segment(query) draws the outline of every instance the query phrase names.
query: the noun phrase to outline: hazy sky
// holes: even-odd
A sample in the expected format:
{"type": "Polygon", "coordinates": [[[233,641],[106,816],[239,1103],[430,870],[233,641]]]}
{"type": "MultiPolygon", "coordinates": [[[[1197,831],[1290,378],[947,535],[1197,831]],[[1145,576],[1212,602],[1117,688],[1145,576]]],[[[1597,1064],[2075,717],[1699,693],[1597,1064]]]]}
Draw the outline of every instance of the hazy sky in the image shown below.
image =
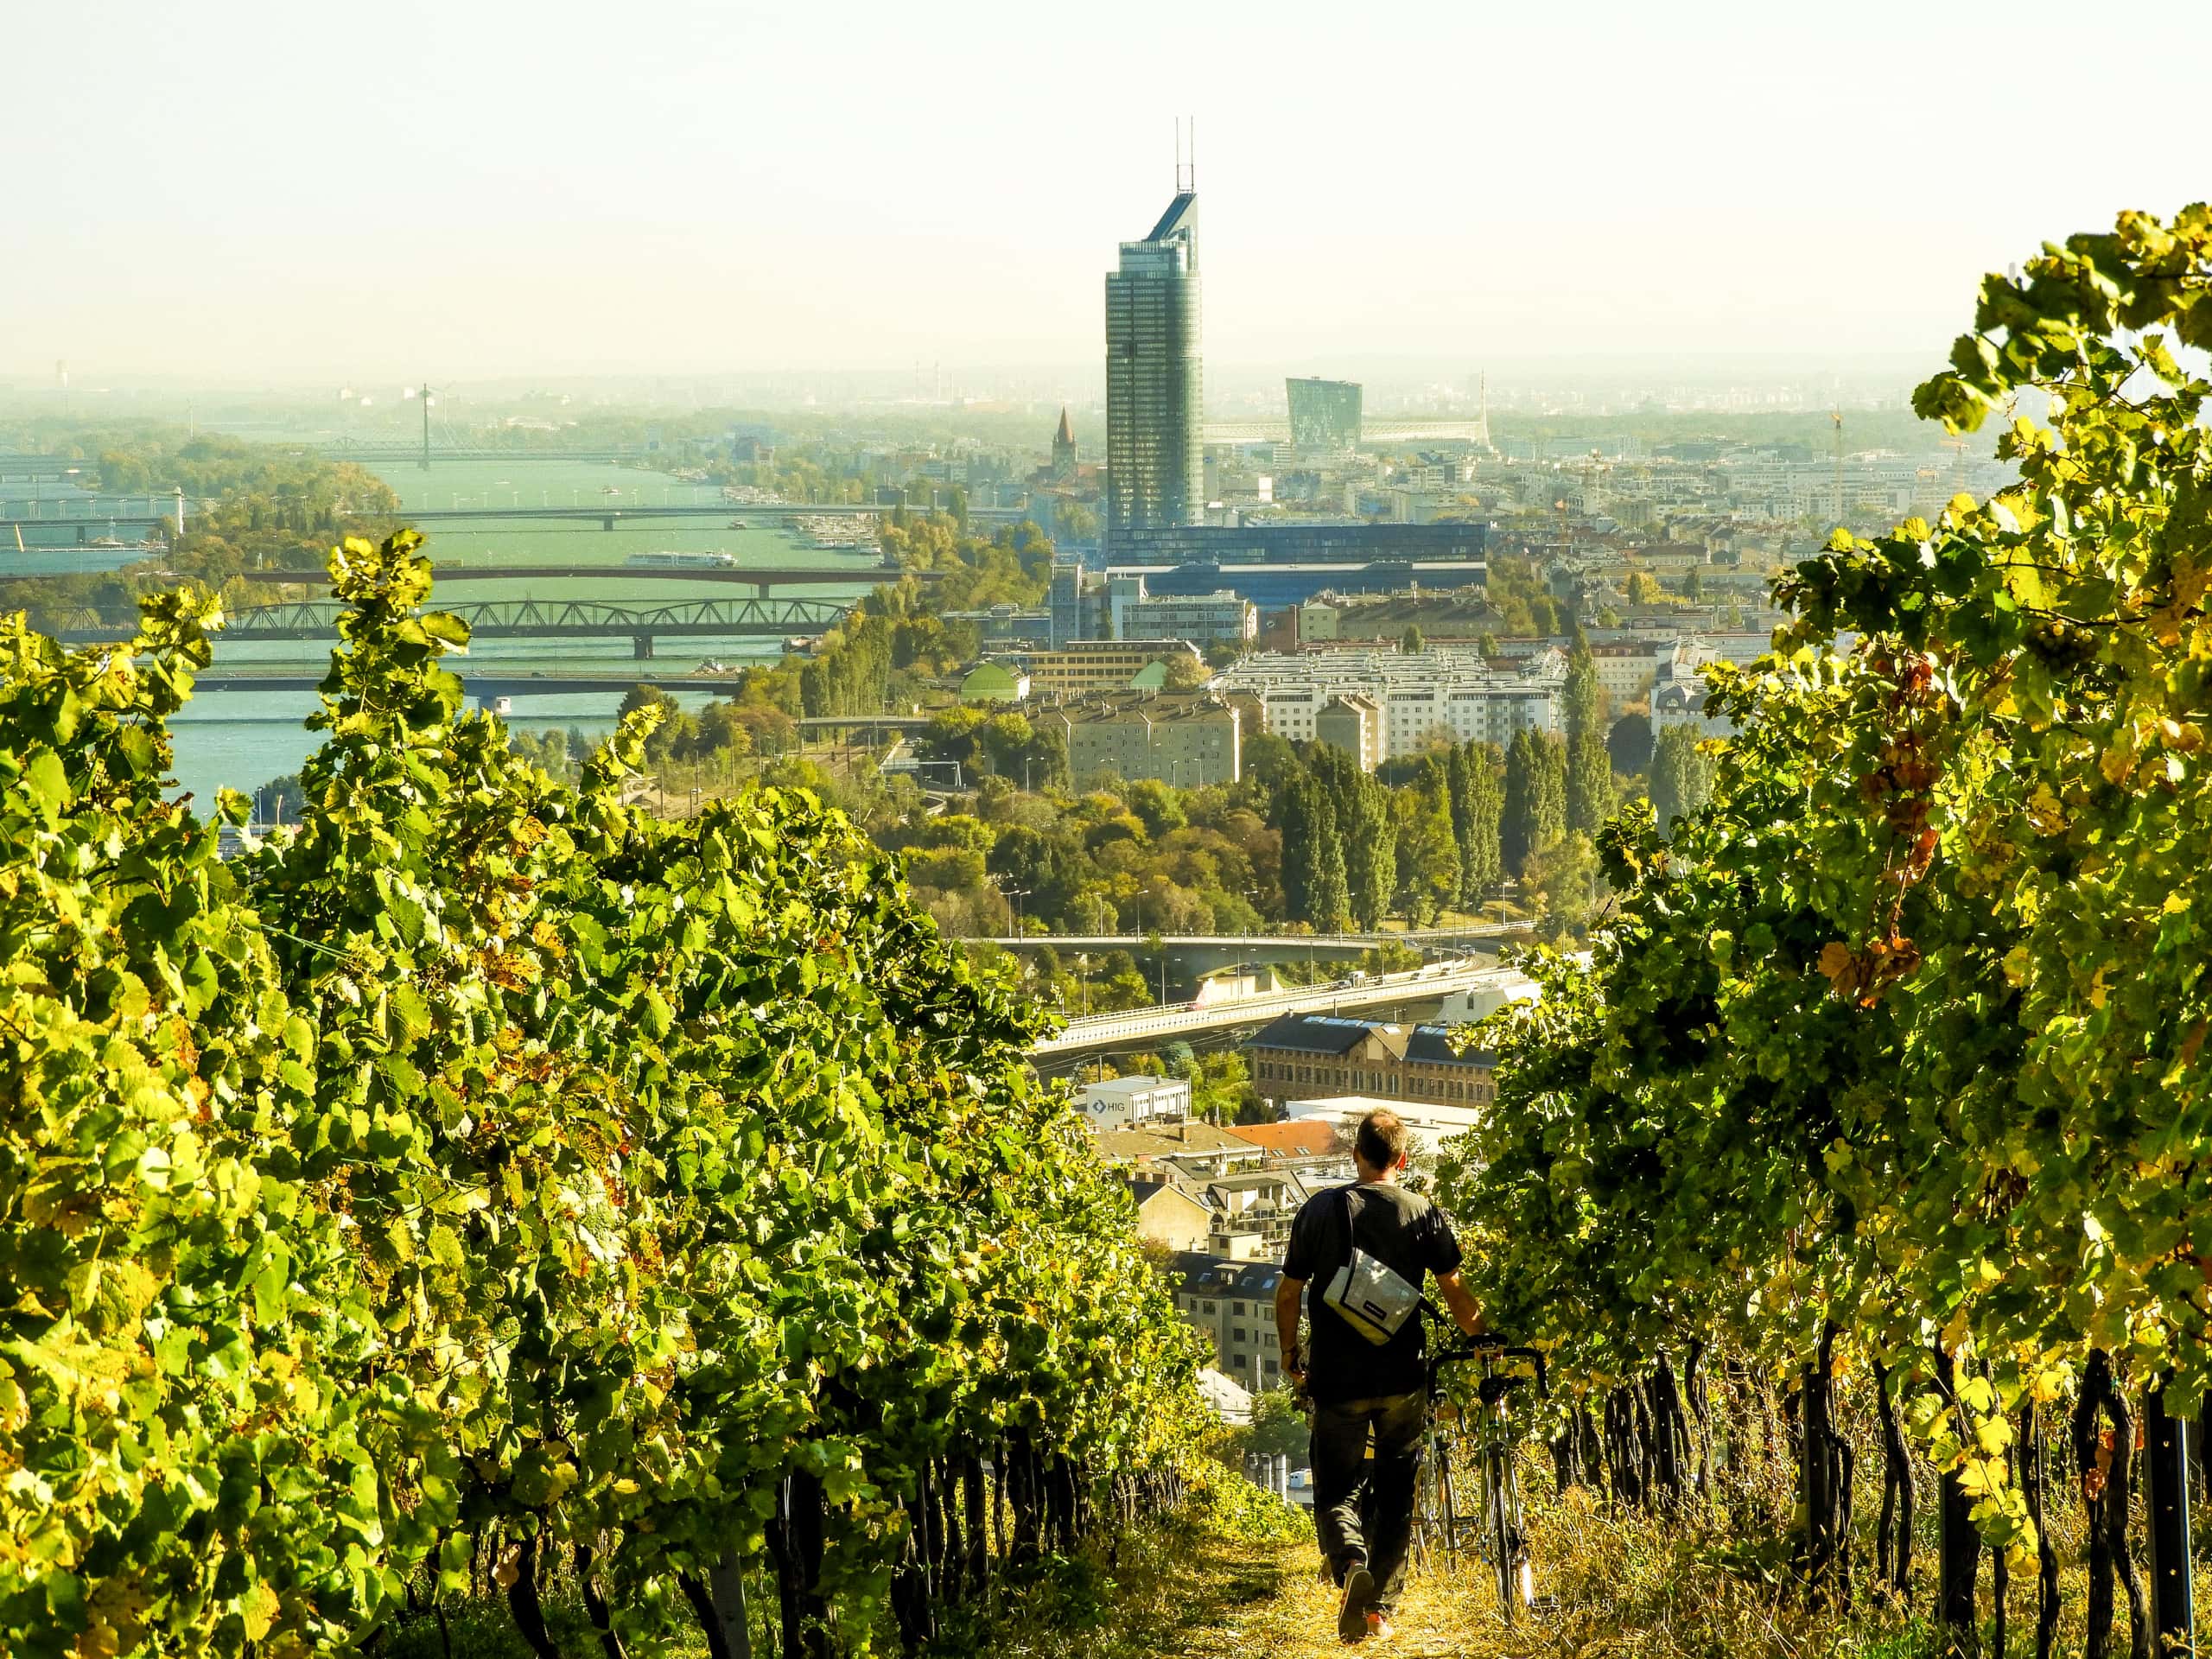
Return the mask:
{"type": "Polygon", "coordinates": [[[2103,12],[2038,0],[1804,0],[1271,4],[1144,0],[744,4],[386,0],[364,6],[236,0],[0,0],[0,51],[11,63],[0,106],[0,377],[30,385],[65,357],[83,383],[150,372],[328,378],[1087,363],[1102,353],[1101,281],[1119,239],[1141,235],[1170,194],[1173,118],[1196,111],[1208,358],[1315,371],[1385,354],[1433,359],[1447,373],[1495,358],[1625,353],[1938,352],[1966,321],[1978,275],[2131,206],[2165,212],[2212,193],[2212,154],[2196,86],[2212,48],[2212,0],[2140,0],[2103,12]]]}

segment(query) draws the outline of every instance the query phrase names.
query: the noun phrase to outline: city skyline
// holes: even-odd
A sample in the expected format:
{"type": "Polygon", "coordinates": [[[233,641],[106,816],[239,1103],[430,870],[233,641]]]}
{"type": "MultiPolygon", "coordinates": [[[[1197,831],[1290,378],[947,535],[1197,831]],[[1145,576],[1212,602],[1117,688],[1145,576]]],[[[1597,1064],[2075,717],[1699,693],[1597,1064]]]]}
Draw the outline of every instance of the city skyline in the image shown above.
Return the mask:
{"type": "MultiPolygon", "coordinates": [[[[1974,79],[1987,55],[1978,9],[1876,4],[1846,29],[1721,0],[1665,15],[1602,2],[1573,19],[1419,4],[1374,18],[1293,6],[1262,20],[1135,3],[1113,32],[1009,5],[963,7],[959,54],[932,57],[933,22],[869,5],[827,25],[679,0],[618,29],[572,0],[531,12],[396,0],[374,23],[252,0],[186,12],[124,0],[88,13],[48,7],[10,23],[21,61],[45,65],[0,111],[8,154],[53,159],[14,181],[0,379],[35,385],[63,359],[83,378],[404,378],[432,365],[455,378],[1077,364],[1096,359],[1097,248],[1168,185],[1175,118],[1196,111],[1209,213],[1211,362],[1363,379],[1382,359],[1474,365],[1630,356],[1939,354],[1967,318],[1977,278],[2132,206],[2166,213],[2205,192],[2190,148],[2042,143],[2031,95],[1974,79]],[[116,96],[89,122],[79,63],[154,66],[178,97],[116,96]]],[[[2212,11],[2153,0],[2131,16],[2177,61],[2212,46],[2212,11]]],[[[2134,48],[2119,38],[2082,41],[2069,67],[2085,77],[2134,48]]],[[[2027,0],[2007,13],[2018,33],[2071,14],[2027,0]]]]}

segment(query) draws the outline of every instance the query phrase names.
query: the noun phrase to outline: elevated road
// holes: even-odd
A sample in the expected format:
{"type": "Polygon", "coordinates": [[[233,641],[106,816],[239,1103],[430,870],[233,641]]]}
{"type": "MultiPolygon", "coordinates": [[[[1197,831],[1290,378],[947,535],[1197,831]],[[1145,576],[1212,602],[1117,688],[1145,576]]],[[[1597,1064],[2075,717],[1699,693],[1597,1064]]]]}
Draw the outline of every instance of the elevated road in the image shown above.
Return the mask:
{"type": "Polygon", "coordinates": [[[1178,949],[1200,949],[1226,951],[1312,948],[1327,953],[1362,953],[1389,944],[1420,949],[1449,949],[1460,944],[1497,939],[1527,931],[1523,924],[1481,924],[1469,928],[1303,936],[1294,934],[1231,934],[1194,936],[1162,936],[1146,934],[1025,934],[976,939],[1009,949],[1050,947],[1062,951],[1097,951],[1149,949],[1154,944],[1178,949]]]}
{"type": "Polygon", "coordinates": [[[0,518],[0,536],[12,543],[19,531],[73,529],[77,544],[87,543],[93,533],[130,529],[146,530],[174,524],[172,512],[123,512],[58,514],[41,517],[0,518]]]}
{"type": "Polygon", "coordinates": [[[1440,1000],[1453,993],[1502,985],[1516,974],[1494,966],[1437,963],[1410,972],[1253,997],[1226,1000],[1206,1006],[1182,1003],[1071,1020],[1061,1032],[1032,1047],[1033,1060],[1049,1062],[1259,1027],[1287,1014],[1317,1013],[1355,1014],[1440,1000]]]}

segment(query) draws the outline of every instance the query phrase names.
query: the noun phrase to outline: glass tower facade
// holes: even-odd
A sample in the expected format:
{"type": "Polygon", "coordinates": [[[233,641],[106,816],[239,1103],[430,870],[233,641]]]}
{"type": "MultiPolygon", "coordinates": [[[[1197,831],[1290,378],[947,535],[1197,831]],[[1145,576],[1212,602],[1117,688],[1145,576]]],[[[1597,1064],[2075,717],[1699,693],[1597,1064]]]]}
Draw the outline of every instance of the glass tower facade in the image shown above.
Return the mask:
{"type": "Polygon", "coordinates": [[[1300,452],[1319,454],[1346,452],[1357,448],[1361,437],[1363,390],[1358,384],[1313,378],[1287,378],[1286,384],[1291,436],[1294,447],[1300,452]]]}
{"type": "Polygon", "coordinates": [[[1109,545],[1126,529],[1200,523],[1204,509],[1200,287],[1195,244],[1197,213],[1195,192],[1181,191],[1145,239],[1120,245],[1119,270],[1106,276],[1107,421],[1106,537],[1109,545]]]}

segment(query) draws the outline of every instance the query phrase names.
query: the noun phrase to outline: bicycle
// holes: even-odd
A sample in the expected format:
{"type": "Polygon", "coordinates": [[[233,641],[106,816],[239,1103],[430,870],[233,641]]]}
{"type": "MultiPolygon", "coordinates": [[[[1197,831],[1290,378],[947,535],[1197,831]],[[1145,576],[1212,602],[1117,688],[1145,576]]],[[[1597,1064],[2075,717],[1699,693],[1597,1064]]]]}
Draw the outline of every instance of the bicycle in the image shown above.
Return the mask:
{"type": "Polygon", "coordinates": [[[1533,1613],[1544,1610],[1536,1596],[1515,1457],[1517,1442],[1507,1396],[1529,1379],[1502,1369],[1518,1359],[1532,1362],[1539,1397],[1548,1397],[1544,1356],[1539,1349],[1507,1344],[1503,1338],[1486,1336],[1433,1353],[1428,1364],[1431,1421],[1422,1461],[1422,1481],[1416,1496],[1415,1545],[1424,1556],[1431,1540],[1440,1541],[1447,1560],[1457,1555],[1463,1528],[1471,1522],[1477,1552],[1494,1573],[1503,1617],[1510,1626],[1518,1611],[1533,1613]],[[1473,1449],[1479,1499],[1478,1517],[1460,1517],[1452,1470],[1456,1436],[1443,1427],[1448,1421],[1465,1422],[1461,1407],[1449,1399],[1444,1368],[1470,1360],[1482,1368],[1473,1393],[1478,1409],[1473,1449]]]}

